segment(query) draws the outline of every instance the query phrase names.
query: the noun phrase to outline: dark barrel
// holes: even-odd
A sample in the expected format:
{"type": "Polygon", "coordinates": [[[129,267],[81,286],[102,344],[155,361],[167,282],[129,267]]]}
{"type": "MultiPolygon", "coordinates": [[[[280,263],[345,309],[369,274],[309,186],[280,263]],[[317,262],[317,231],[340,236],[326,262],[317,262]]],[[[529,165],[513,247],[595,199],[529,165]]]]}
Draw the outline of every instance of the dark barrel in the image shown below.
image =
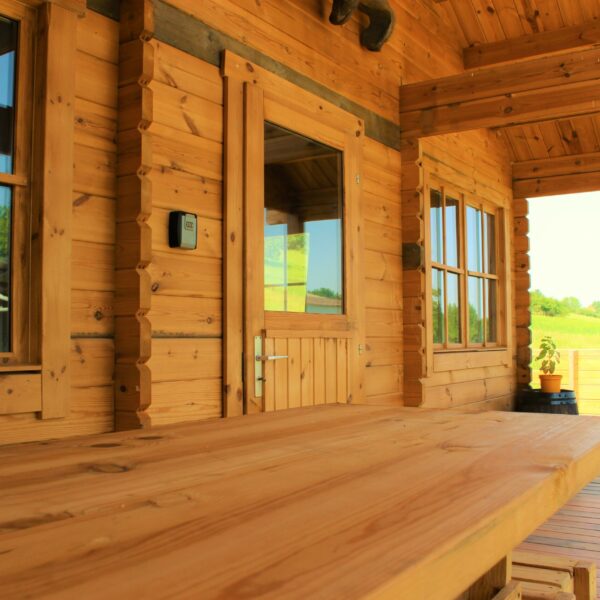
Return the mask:
{"type": "Polygon", "coordinates": [[[579,415],[575,392],[571,390],[562,390],[558,393],[543,393],[538,389],[525,389],[520,392],[517,401],[517,411],[522,412],[549,413],[560,414],[579,415]]]}

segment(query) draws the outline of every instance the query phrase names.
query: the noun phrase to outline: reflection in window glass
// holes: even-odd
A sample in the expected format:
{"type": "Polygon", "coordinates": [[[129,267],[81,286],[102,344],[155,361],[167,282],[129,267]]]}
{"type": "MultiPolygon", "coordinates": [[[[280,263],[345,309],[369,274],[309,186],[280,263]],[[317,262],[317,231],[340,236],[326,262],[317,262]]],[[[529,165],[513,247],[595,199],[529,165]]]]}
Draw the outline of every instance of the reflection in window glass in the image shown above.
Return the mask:
{"type": "Polygon", "coordinates": [[[496,274],[496,220],[495,215],[489,213],[485,213],[485,242],[484,246],[485,260],[485,273],[496,274]]]}
{"type": "Polygon", "coordinates": [[[486,284],[487,312],[487,331],[486,335],[487,337],[486,341],[492,343],[497,343],[497,311],[498,307],[497,300],[497,281],[487,279],[486,284]]]}
{"type": "Polygon", "coordinates": [[[264,224],[264,310],[303,313],[343,314],[343,226],[342,222],[343,174],[342,152],[265,122],[265,199],[264,224]]]}
{"type": "Polygon", "coordinates": [[[482,259],[482,216],[481,211],[467,205],[467,256],[468,270],[480,273],[483,272],[482,259]]]}
{"type": "Polygon", "coordinates": [[[446,202],[445,216],[446,220],[446,264],[453,267],[459,267],[459,202],[455,199],[447,197],[446,202]]]}
{"type": "Polygon", "coordinates": [[[459,275],[451,272],[447,272],[447,302],[448,324],[448,342],[454,344],[462,343],[461,334],[460,298],[459,279],[459,275]]]}
{"type": "Polygon", "coordinates": [[[0,16],[0,173],[13,173],[14,139],[15,76],[18,24],[12,21],[0,16]]]}
{"type": "Polygon", "coordinates": [[[469,307],[469,339],[471,343],[478,344],[483,344],[484,340],[484,313],[483,290],[483,278],[469,276],[468,281],[469,307]]]}
{"type": "Polygon", "coordinates": [[[10,325],[10,313],[11,253],[10,249],[11,245],[12,193],[12,188],[5,186],[0,186],[0,352],[9,352],[11,344],[10,325]]]}
{"type": "Polygon", "coordinates": [[[441,264],[444,262],[443,249],[443,235],[442,196],[440,192],[432,189],[431,194],[430,221],[431,219],[431,237],[432,261],[441,264]]]}
{"type": "Polygon", "coordinates": [[[445,329],[444,308],[445,304],[444,291],[444,272],[434,268],[432,272],[433,313],[433,339],[435,344],[443,344],[445,341],[445,329]]]}

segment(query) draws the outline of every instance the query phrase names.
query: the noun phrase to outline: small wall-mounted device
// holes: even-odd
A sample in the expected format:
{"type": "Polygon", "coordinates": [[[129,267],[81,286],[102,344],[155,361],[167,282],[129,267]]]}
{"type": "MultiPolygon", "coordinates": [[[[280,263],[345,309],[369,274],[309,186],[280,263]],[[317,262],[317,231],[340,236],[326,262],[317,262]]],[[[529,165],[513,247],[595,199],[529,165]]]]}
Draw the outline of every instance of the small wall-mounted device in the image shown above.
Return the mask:
{"type": "Polygon", "coordinates": [[[197,215],[180,211],[171,211],[169,217],[169,246],[172,248],[178,248],[192,250],[197,248],[197,215]]]}

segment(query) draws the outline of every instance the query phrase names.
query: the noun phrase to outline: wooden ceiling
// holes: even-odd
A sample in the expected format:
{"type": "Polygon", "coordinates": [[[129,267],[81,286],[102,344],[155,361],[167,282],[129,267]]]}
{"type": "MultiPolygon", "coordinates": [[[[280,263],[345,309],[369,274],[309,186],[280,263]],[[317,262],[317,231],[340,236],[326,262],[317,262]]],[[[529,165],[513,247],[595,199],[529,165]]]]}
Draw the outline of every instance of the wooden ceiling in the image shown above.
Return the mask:
{"type": "MultiPolygon", "coordinates": [[[[600,0],[449,0],[441,5],[456,26],[465,48],[474,47],[488,43],[519,38],[525,35],[553,31],[568,27],[596,22],[600,23],[600,0]]],[[[523,161],[596,152],[600,152],[600,115],[565,119],[532,125],[511,127],[500,130],[510,150],[514,161],[523,161]]]]}

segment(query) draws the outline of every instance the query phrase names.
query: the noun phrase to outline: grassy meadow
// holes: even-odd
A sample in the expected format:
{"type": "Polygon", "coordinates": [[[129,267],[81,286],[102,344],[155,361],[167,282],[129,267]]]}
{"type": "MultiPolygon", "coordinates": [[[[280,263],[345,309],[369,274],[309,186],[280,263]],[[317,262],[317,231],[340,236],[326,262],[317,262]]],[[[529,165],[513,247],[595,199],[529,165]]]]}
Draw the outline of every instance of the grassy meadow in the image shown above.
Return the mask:
{"type": "Polygon", "coordinates": [[[542,336],[551,335],[560,349],[600,349],[600,318],[591,317],[577,314],[572,314],[564,316],[549,316],[534,314],[532,318],[533,350],[538,349],[542,336]]]}
{"type": "MultiPolygon", "coordinates": [[[[551,335],[562,353],[562,359],[558,370],[563,376],[563,388],[568,389],[575,389],[568,350],[579,350],[577,395],[580,413],[585,414],[600,415],[600,318],[592,317],[578,314],[571,314],[564,316],[549,316],[534,314],[532,318],[533,349],[534,357],[538,349],[541,338],[546,335],[551,335]]],[[[539,363],[535,361],[532,365],[533,373],[532,387],[539,387],[539,363]]]]}

